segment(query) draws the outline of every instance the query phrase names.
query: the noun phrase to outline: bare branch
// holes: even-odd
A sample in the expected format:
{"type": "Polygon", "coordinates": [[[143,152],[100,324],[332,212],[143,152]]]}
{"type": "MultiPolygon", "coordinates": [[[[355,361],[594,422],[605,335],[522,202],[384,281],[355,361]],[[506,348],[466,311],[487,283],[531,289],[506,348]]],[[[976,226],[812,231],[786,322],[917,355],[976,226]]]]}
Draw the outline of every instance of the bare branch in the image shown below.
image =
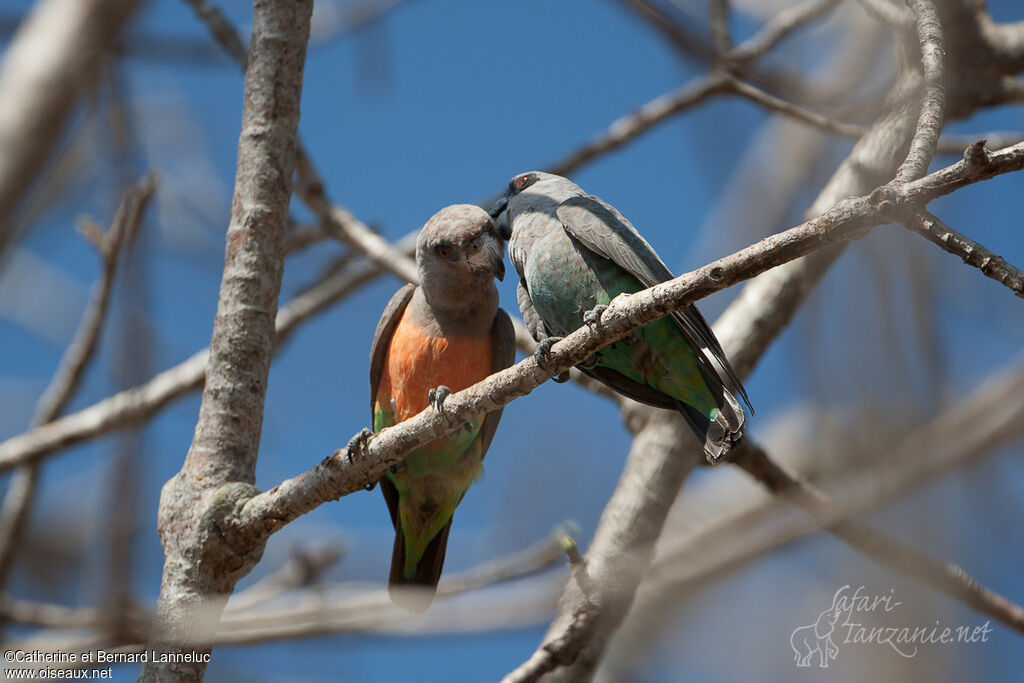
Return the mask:
{"type": "Polygon", "coordinates": [[[712,39],[716,60],[729,52],[732,46],[732,40],[729,26],[730,14],[729,0],[710,0],[710,23],[712,39]]]}
{"type": "Polygon", "coordinates": [[[801,4],[786,8],[776,14],[753,36],[728,53],[727,60],[735,65],[743,65],[762,56],[795,31],[837,7],[842,0],[813,0],[801,4]]]}
{"type": "Polygon", "coordinates": [[[407,256],[398,252],[382,238],[343,207],[332,204],[326,196],[323,182],[311,159],[300,144],[297,151],[296,170],[298,181],[295,188],[296,193],[318,218],[325,231],[362,252],[373,262],[386,271],[395,275],[404,282],[418,283],[419,278],[414,261],[407,256]]]}
{"type": "Polygon", "coordinates": [[[777,97],[749,84],[735,78],[730,80],[730,91],[751,101],[769,110],[833,133],[849,138],[858,139],[866,133],[866,129],[857,125],[834,120],[824,115],[806,109],[777,97]]]}
{"type": "MultiPolygon", "coordinates": [[[[144,421],[178,398],[202,387],[209,353],[205,347],[176,366],[160,373],[144,384],[115,394],[79,411],[0,443],[0,471],[53,454],[67,446],[100,436],[144,421]]],[[[278,311],[275,340],[278,350],[301,324],[381,274],[382,268],[359,260],[347,268],[331,275],[292,300],[278,311]]],[[[397,242],[399,252],[410,254],[415,245],[416,233],[411,233],[397,242]]]]}
{"type": "Polygon", "coordinates": [[[666,411],[650,411],[647,423],[636,435],[622,476],[602,515],[602,519],[588,550],[587,582],[570,584],[563,595],[561,612],[552,624],[541,645],[530,658],[505,678],[505,683],[534,681],[556,667],[573,664],[585,651],[583,668],[587,670],[595,664],[618,623],[632,602],[638,585],[650,562],[656,542],[675,496],[689,472],[699,463],[699,451],[691,434],[678,416],[666,411]],[[634,521],[631,534],[619,534],[617,526],[608,522],[617,519],[634,521]]]}
{"type": "MultiPolygon", "coordinates": [[[[247,73],[232,214],[228,232],[225,264],[211,346],[211,354],[195,435],[181,471],[163,487],[157,526],[165,552],[164,574],[149,648],[177,655],[190,649],[209,654],[217,616],[238,580],[248,572],[262,554],[262,546],[234,556],[220,552],[208,514],[231,503],[220,488],[226,484],[249,489],[254,478],[268,373],[275,342],[275,321],[283,267],[283,249],[294,170],[303,73],[313,2],[305,0],[281,4],[270,0],[255,0],[253,36],[247,73]]],[[[149,681],[202,679],[206,661],[149,662],[145,664],[140,678],[149,681]]]]}
{"type": "MultiPolygon", "coordinates": [[[[90,299],[71,342],[63,354],[56,372],[37,404],[31,426],[36,427],[52,422],[59,415],[78,387],[83,373],[93,357],[108,308],[123,244],[131,243],[141,223],[142,217],[155,188],[155,177],[151,174],[129,189],[124,194],[109,231],[99,235],[97,244],[102,260],[102,271],[92,290],[90,299]]],[[[0,585],[5,583],[14,559],[15,552],[25,527],[37,484],[39,462],[35,461],[19,467],[13,475],[0,510],[0,585]]]]}
{"type": "Polygon", "coordinates": [[[329,543],[320,547],[298,548],[292,552],[292,557],[280,568],[249,586],[245,590],[234,593],[225,609],[224,614],[243,611],[278,597],[289,591],[316,583],[325,571],[336,564],[344,555],[344,548],[339,543],[329,543]]]}
{"type": "MultiPolygon", "coordinates": [[[[639,107],[635,112],[616,119],[607,129],[562,159],[546,166],[553,174],[569,175],[590,161],[625,144],[658,124],[703,102],[711,97],[728,91],[726,78],[721,74],[712,74],[694,80],[675,90],[664,94],[639,107]]],[[[723,62],[729,64],[732,72],[737,74],[745,66],[771,49],[794,31],[837,6],[840,0],[813,0],[780,13],[767,23],[751,38],[721,57],[723,62]]],[[[626,1],[645,15],[649,10],[644,2],[626,1]]]]}
{"type": "MultiPolygon", "coordinates": [[[[828,531],[875,561],[921,581],[1016,630],[1024,632],[1024,609],[982,585],[959,566],[938,560],[891,537],[853,520],[827,521],[823,524],[828,531]]],[[[831,501],[812,485],[794,476],[771,460],[761,447],[748,440],[740,449],[734,463],[769,489],[805,509],[820,520],[834,520],[835,513],[831,501]]]]}
{"type": "Polygon", "coordinates": [[[673,91],[666,93],[643,105],[634,112],[616,119],[605,131],[599,134],[561,160],[547,166],[550,171],[559,175],[569,175],[590,161],[621,146],[674,115],[687,110],[722,92],[727,80],[722,75],[710,75],[693,81],[673,91]]]}
{"type": "Polygon", "coordinates": [[[896,181],[902,183],[920,178],[926,174],[940,136],[944,120],[945,99],[943,34],[936,7],[931,0],[906,0],[916,19],[924,79],[924,94],[921,104],[917,126],[906,159],[896,172],[896,181]]]}
{"type": "Polygon", "coordinates": [[[906,227],[924,237],[944,250],[961,258],[965,263],[978,269],[988,277],[1008,287],[1019,297],[1024,298],[1024,272],[1005,261],[1002,257],[995,254],[982,245],[959,233],[948,226],[939,219],[926,211],[911,212],[900,220],[906,227]]]}
{"type": "Polygon", "coordinates": [[[84,93],[90,80],[96,76],[104,52],[109,48],[120,28],[135,9],[138,0],[48,0],[37,4],[6,50],[0,70],[0,180],[0,253],[8,245],[13,227],[12,216],[48,159],[78,96],[84,93]]]}
{"type": "MultiPolygon", "coordinates": [[[[253,608],[262,599],[249,603],[244,592],[235,595],[225,610],[212,644],[243,645],[328,634],[392,629],[408,621],[407,614],[393,605],[385,590],[339,584],[322,584],[315,600],[308,595],[292,592],[285,606],[272,609],[253,608]],[[341,596],[325,600],[318,596],[333,593],[341,596]],[[249,604],[239,605],[239,598],[249,604]]],[[[30,639],[8,645],[33,650],[76,652],[97,648],[136,652],[144,648],[140,640],[112,640],[106,632],[103,611],[95,607],[70,608],[60,605],[15,600],[0,594],[0,615],[21,623],[51,626],[52,630],[33,635],[30,639]],[[58,635],[69,629],[91,629],[99,631],[70,642],[58,635]]],[[[443,616],[444,598],[468,594],[498,583],[524,578],[551,568],[565,557],[557,537],[553,534],[528,547],[444,578],[438,588],[438,605],[443,616]]],[[[141,609],[133,609],[129,617],[133,629],[145,638],[150,615],[141,609]]],[[[550,609],[554,599],[540,595],[545,609],[550,609]]],[[[273,575],[280,577],[288,570],[284,568],[273,575]]],[[[430,632],[428,625],[424,625],[423,631],[430,632]]]]}

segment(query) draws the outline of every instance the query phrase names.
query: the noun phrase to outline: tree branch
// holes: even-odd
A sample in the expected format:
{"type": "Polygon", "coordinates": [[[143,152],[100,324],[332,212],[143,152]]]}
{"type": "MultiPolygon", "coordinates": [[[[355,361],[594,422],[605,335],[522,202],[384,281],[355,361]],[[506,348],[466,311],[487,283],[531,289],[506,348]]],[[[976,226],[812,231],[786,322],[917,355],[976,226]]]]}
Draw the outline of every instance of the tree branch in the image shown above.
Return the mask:
{"type": "MultiPolygon", "coordinates": [[[[196,352],[185,361],[160,373],[142,385],[117,393],[81,410],[0,443],[0,471],[56,453],[61,449],[144,421],[173,401],[203,386],[209,352],[208,347],[196,352]]],[[[301,324],[381,274],[382,269],[364,261],[356,261],[348,267],[329,276],[289,302],[278,311],[275,340],[278,350],[301,324]]],[[[411,232],[396,243],[399,251],[408,255],[414,249],[416,234],[411,232]]]]}
{"type": "Polygon", "coordinates": [[[931,0],[906,0],[916,19],[924,80],[924,95],[921,103],[917,126],[906,158],[896,172],[896,181],[902,183],[918,179],[926,174],[943,127],[945,102],[943,33],[936,8],[931,0]]]}
{"type": "MultiPolygon", "coordinates": [[[[52,422],[60,414],[79,386],[82,375],[93,357],[107,312],[123,244],[132,242],[141,222],[146,207],[155,189],[155,176],[150,175],[125,191],[109,231],[104,235],[98,235],[96,245],[102,259],[102,271],[92,290],[90,298],[73,338],[63,354],[57,370],[37,404],[31,426],[36,427],[52,422]]],[[[36,489],[39,461],[33,461],[18,468],[12,476],[0,510],[0,585],[5,584],[26,524],[36,489]]]]}
{"type": "Polygon", "coordinates": [[[988,277],[1006,286],[1018,296],[1024,298],[1024,272],[1007,262],[1000,256],[995,254],[982,245],[959,233],[928,212],[923,210],[908,213],[900,220],[905,226],[946,251],[960,257],[965,263],[978,269],[988,277]]]}
{"type": "Polygon", "coordinates": [[[78,96],[84,93],[90,81],[95,78],[104,53],[110,46],[119,30],[138,5],[137,0],[48,0],[37,4],[11,42],[0,65],[0,168],[0,254],[12,238],[14,212],[42,169],[57,142],[78,96]]]}
{"type": "MultiPolygon", "coordinates": [[[[208,653],[217,618],[236,582],[253,567],[262,553],[262,546],[238,554],[224,553],[210,519],[234,503],[221,487],[250,491],[255,472],[267,379],[274,346],[275,320],[283,267],[283,248],[291,193],[303,73],[312,9],[311,0],[280,3],[270,0],[255,0],[253,34],[247,71],[235,187],[217,315],[210,347],[211,353],[195,435],[181,471],[163,487],[157,526],[165,552],[164,573],[149,648],[169,654],[208,653]]],[[[202,680],[206,661],[164,662],[149,661],[144,665],[141,678],[148,681],[202,680]]]]}
{"type": "Polygon", "coordinates": [[[835,519],[835,506],[823,493],[805,481],[791,474],[772,460],[759,445],[748,440],[739,450],[734,463],[767,488],[806,510],[823,524],[825,529],[861,553],[881,564],[923,582],[944,593],[1024,634],[1024,609],[982,585],[959,566],[941,561],[854,520],[835,519]]]}

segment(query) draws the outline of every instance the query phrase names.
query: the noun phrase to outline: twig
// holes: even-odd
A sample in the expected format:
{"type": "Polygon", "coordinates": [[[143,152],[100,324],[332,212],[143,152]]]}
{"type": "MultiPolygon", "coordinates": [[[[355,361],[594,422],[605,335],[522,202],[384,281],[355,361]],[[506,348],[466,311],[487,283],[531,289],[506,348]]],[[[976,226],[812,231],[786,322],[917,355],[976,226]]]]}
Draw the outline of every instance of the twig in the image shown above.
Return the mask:
{"type": "Polygon", "coordinates": [[[715,61],[729,52],[732,46],[732,40],[729,27],[730,13],[729,0],[710,0],[710,25],[713,45],[715,52],[715,61]]]}
{"type": "MultiPolygon", "coordinates": [[[[342,593],[344,597],[328,600],[289,600],[286,607],[274,609],[254,609],[252,604],[239,608],[236,599],[245,593],[236,594],[226,609],[212,644],[255,644],[270,641],[336,633],[386,629],[407,620],[407,615],[395,607],[384,589],[365,590],[361,587],[355,595],[347,584],[326,584],[321,587],[320,594],[342,593]]],[[[14,648],[74,651],[99,648],[110,650],[117,647],[139,652],[143,646],[139,641],[111,640],[104,632],[103,610],[95,607],[70,608],[60,605],[15,600],[0,594],[0,615],[17,622],[53,627],[51,632],[37,633],[28,640],[7,645],[14,648]],[[86,636],[88,642],[47,644],[57,640],[57,633],[70,629],[96,629],[101,634],[86,636]]],[[[438,598],[469,594],[492,585],[529,576],[553,567],[566,555],[553,534],[528,547],[444,578],[438,588],[438,598]]],[[[135,609],[129,617],[134,629],[144,637],[150,616],[145,610],[135,609]]]]}
{"type": "Polygon", "coordinates": [[[244,72],[248,65],[249,56],[248,48],[244,43],[240,35],[217,7],[211,5],[203,0],[185,0],[205,24],[217,42],[240,67],[244,72]]]}
{"type": "MultiPolygon", "coordinates": [[[[203,348],[181,363],[160,373],[142,385],[117,393],[78,411],[0,443],[0,471],[53,454],[65,447],[144,421],[175,400],[202,387],[210,350],[203,348]]],[[[383,269],[363,261],[357,261],[348,268],[331,275],[292,300],[278,311],[275,339],[278,350],[300,325],[379,275],[383,269]]],[[[397,242],[397,249],[407,254],[414,248],[416,236],[413,232],[397,242]]]]}
{"type": "Polygon", "coordinates": [[[965,149],[979,140],[985,140],[988,148],[992,150],[996,150],[1014,145],[1024,140],[1024,133],[1003,133],[989,132],[975,135],[958,135],[944,134],[940,139],[936,149],[937,154],[961,155],[965,149]]]}
{"type": "Polygon", "coordinates": [[[766,22],[756,34],[728,53],[727,60],[735,65],[743,65],[763,55],[795,31],[837,7],[843,0],[813,0],[783,9],[766,22]]]}
{"type": "MultiPolygon", "coordinates": [[[[255,0],[253,34],[247,71],[232,214],[226,237],[227,247],[208,370],[195,435],[181,470],[163,487],[157,524],[165,555],[163,579],[148,648],[171,656],[193,651],[209,655],[218,617],[235,583],[257,563],[263,547],[234,555],[217,553],[216,532],[209,518],[230,501],[221,497],[223,485],[251,488],[257,459],[268,373],[275,343],[275,320],[283,270],[283,248],[295,163],[297,134],[304,65],[312,11],[312,0],[279,3],[272,0],[255,0]]],[[[144,664],[140,678],[147,681],[202,679],[207,661],[156,661],[156,657],[144,664]]]]}
{"type": "Polygon", "coordinates": [[[924,95],[921,102],[917,126],[906,159],[896,172],[896,181],[902,183],[918,179],[926,174],[943,127],[945,102],[943,32],[933,0],[906,0],[916,19],[924,80],[924,95]]]}
{"type": "MultiPolygon", "coordinates": [[[[386,272],[394,273],[401,281],[418,283],[418,275],[414,264],[409,258],[399,254],[382,238],[343,207],[334,204],[328,199],[323,181],[312,159],[298,139],[296,145],[296,176],[295,193],[317,217],[323,231],[359,250],[386,272]]],[[[218,9],[201,0],[186,0],[195,10],[218,42],[244,71],[248,61],[248,55],[238,33],[218,9]]]]}
{"type": "MultiPolygon", "coordinates": [[[[561,175],[569,175],[590,161],[625,144],[658,124],[703,102],[713,96],[727,92],[728,79],[723,74],[712,74],[693,80],[681,87],[651,100],[632,113],[615,120],[607,129],[560,160],[546,166],[551,172],[561,175]]],[[[731,70],[735,72],[766,53],[794,31],[836,6],[840,0],[815,0],[782,12],[767,23],[752,37],[722,57],[722,61],[731,65],[731,70]]],[[[644,3],[635,3],[639,7],[644,3]]]]}
{"type": "MultiPolygon", "coordinates": [[[[102,269],[72,340],[64,352],[56,372],[38,402],[32,421],[32,428],[52,422],[59,415],[78,387],[83,373],[93,357],[107,312],[123,244],[131,243],[141,223],[142,217],[155,188],[155,176],[149,175],[128,189],[124,194],[109,231],[95,238],[102,261],[102,269]]],[[[5,583],[27,521],[38,478],[38,460],[18,467],[12,477],[0,511],[0,586],[5,583]]]]}
{"type": "Polygon", "coordinates": [[[296,193],[317,217],[326,232],[364,253],[371,261],[405,282],[418,283],[419,279],[414,260],[398,252],[387,242],[343,207],[332,204],[326,196],[323,182],[310,157],[299,142],[297,150],[296,167],[297,182],[295,188],[296,193]]]}
{"type": "Polygon", "coordinates": [[[652,411],[644,428],[637,432],[622,477],[605,509],[587,554],[586,574],[576,573],[576,578],[563,593],[561,612],[549,629],[541,645],[528,660],[506,676],[503,683],[536,681],[545,673],[580,660],[595,661],[617,624],[619,617],[632,602],[636,590],[653,554],[654,547],[671,503],[650,505],[651,500],[670,501],[674,498],[668,494],[679,489],[683,480],[698,462],[697,450],[692,436],[687,436],[687,428],[678,417],[665,411],[652,411]],[[619,536],[614,525],[608,522],[613,519],[635,519],[635,533],[619,536]]]}
{"type": "Polygon", "coordinates": [[[858,139],[868,132],[862,127],[857,125],[835,120],[821,114],[806,109],[777,97],[738,79],[732,78],[729,84],[730,91],[751,101],[769,110],[833,133],[849,138],[858,139]]]}
{"type": "Polygon", "coordinates": [[[712,75],[699,78],[675,90],[660,96],[643,105],[634,112],[616,119],[608,128],[562,159],[546,166],[550,171],[559,175],[569,175],[588,162],[621,146],[674,115],[687,110],[722,92],[727,81],[723,75],[712,75]]]}
{"type": "Polygon", "coordinates": [[[865,513],[954,467],[962,467],[986,455],[999,453],[1001,448],[1024,435],[1024,404],[1015,399],[1024,391],[1024,371],[1017,362],[1015,366],[998,368],[978,388],[925,424],[911,430],[885,452],[887,457],[816,483],[835,503],[827,519],[793,514],[792,508],[781,496],[760,500],[744,487],[726,485],[727,491],[709,482],[701,497],[687,499],[663,535],[657,558],[645,578],[627,624],[618,637],[624,647],[644,641],[644,631],[658,628],[660,614],[667,614],[698,585],[721,578],[723,574],[801,536],[816,531],[829,522],[865,513]],[[720,504],[710,510],[705,522],[697,521],[686,510],[702,510],[720,504]]]}
{"type": "Polygon", "coordinates": [[[919,580],[1018,631],[1024,632],[1024,609],[982,585],[959,566],[941,561],[906,545],[889,536],[853,520],[834,520],[833,504],[825,495],[808,483],[794,476],[770,459],[760,446],[748,440],[740,449],[734,463],[774,493],[779,494],[806,510],[821,521],[828,531],[872,559],[899,572],[919,580]]]}
{"type": "Polygon", "coordinates": [[[903,225],[950,253],[960,257],[965,263],[978,269],[988,277],[1006,286],[1018,296],[1024,298],[1024,272],[1007,262],[1000,256],[995,254],[982,245],[959,233],[928,212],[923,210],[909,213],[901,219],[903,225]]]}
{"type": "Polygon", "coordinates": [[[343,547],[337,543],[330,543],[321,547],[299,548],[294,550],[290,559],[280,568],[249,586],[245,590],[234,593],[225,609],[224,614],[243,611],[273,599],[291,590],[316,583],[325,571],[337,563],[345,553],[343,547]]]}

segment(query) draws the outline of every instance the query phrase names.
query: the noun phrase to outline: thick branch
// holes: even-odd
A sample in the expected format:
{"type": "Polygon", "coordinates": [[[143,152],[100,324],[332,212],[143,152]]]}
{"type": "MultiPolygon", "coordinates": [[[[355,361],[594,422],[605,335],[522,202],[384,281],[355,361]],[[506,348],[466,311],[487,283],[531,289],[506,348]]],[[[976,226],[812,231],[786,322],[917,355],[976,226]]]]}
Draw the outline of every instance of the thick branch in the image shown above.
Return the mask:
{"type": "MultiPolygon", "coordinates": [[[[207,516],[233,503],[216,494],[223,485],[251,486],[256,465],[268,373],[275,342],[275,320],[283,267],[283,249],[291,191],[303,72],[312,8],[311,0],[280,3],[269,0],[255,0],[251,54],[247,72],[231,222],[228,229],[225,265],[211,345],[210,358],[195,435],[181,471],[165,485],[161,498],[158,526],[166,559],[150,648],[169,653],[209,652],[217,618],[235,584],[258,561],[262,546],[240,555],[225,553],[207,516]]],[[[150,662],[145,665],[142,676],[145,680],[201,680],[206,662],[150,662]]]]}

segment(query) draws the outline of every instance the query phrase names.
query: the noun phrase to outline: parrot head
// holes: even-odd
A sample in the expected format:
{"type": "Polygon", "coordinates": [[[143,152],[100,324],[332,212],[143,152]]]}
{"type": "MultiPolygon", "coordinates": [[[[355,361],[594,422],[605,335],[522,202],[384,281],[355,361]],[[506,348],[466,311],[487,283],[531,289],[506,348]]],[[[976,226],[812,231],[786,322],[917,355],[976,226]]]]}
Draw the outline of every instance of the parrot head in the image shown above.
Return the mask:
{"type": "Polygon", "coordinates": [[[559,204],[573,197],[586,196],[586,192],[570,180],[561,176],[541,171],[531,171],[515,175],[509,183],[504,195],[489,208],[488,212],[494,219],[500,232],[509,242],[510,257],[520,274],[535,241],[548,231],[561,225],[554,218],[559,204]]]}
{"type": "Polygon", "coordinates": [[[511,239],[514,220],[517,215],[524,212],[547,212],[552,213],[559,203],[575,196],[582,196],[586,194],[580,187],[568,179],[558,175],[540,171],[532,171],[518,174],[511,179],[504,194],[488,208],[488,212],[497,225],[499,231],[505,239],[511,239]]]}
{"type": "Polygon", "coordinates": [[[484,210],[476,206],[463,204],[446,207],[430,218],[419,233],[416,250],[416,263],[422,283],[447,283],[454,287],[478,287],[492,284],[493,277],[502,280],[505,274],[504,255],[505,251],[504,242],[494,223],[484,210]]]}

